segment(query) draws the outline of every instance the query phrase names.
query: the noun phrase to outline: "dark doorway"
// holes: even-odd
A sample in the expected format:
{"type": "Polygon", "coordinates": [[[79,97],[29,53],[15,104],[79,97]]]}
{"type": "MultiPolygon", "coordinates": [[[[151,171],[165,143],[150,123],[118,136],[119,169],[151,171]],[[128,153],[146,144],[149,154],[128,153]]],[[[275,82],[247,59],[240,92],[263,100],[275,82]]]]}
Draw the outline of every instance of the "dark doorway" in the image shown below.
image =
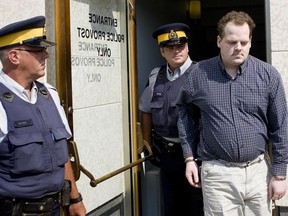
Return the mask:
{"type": "Polygon", "coordinates": [[[213,56],[218,55],[219,51],[218,47],[216,45],[217,30],[216,28],[217,22],[223,15],[232,10],[239,11],[243,11],[249,14],[257,25],[253,33],[252,44],[250,54],[266,62],[266,54],[265,11],[265,4],[264,0],[246,0],[242,1],[234,0],[201,0],[201,19],[190,19],[188,12],[187,15],[187,24],[189,24],[191,28],[191,32],[189,44],[190,50],[190,54],[191,58],[198,61],[200,60],[209,58],[213,56]]]}

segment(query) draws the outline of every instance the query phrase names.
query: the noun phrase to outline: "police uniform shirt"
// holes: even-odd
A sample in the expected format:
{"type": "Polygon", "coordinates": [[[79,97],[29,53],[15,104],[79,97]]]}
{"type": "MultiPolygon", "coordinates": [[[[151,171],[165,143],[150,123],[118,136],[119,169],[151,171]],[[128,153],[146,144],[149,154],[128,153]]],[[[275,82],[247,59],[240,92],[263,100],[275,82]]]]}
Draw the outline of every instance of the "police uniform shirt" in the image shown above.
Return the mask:
{"type": "MultiPolygon", "coordinates": [[[[152,99],[154,87],[160,67],[157,67],[152,70],[149,76],[149,84],[144,90],[140,98],[139,103],[139,108],[142,112],[151,113],[151,108],[150,104],[152,99]]],[[[168,62],[167,65],[167,76],[168,80],[172,81],[175,80],[183,74],[184,74],[187,69],[189,68],[192,63],[192,61],[189,56],[188,57],[184,64],[179,68],[172,72],[168,66],[168,62]]]]}
{"type": "MultiPolygon", "coordinates": [[[[32,104],[35,104],[37,100],[37,94],[38,88],[37,88],[35,83],[33,83],[33,86],[31,90],[31,100],[27,91],[22,86],[12,79],[6,74],[1,70],[0,75],[0,83],[3,83],[6,87],[23,100],[32,104]]],[[[52,86],[48,84],[44,84],[48,90],[55,104],[63,122],[67,131],[71,134],[72,134],[70,129],[68,123],[63,107],[61,105],[59,97],[57,91],[52,86]]],[[[3,107],[1,101],[0,104],[0,143],[8,133],[7,124],[7,116],[4,108],[3,107]]]]}

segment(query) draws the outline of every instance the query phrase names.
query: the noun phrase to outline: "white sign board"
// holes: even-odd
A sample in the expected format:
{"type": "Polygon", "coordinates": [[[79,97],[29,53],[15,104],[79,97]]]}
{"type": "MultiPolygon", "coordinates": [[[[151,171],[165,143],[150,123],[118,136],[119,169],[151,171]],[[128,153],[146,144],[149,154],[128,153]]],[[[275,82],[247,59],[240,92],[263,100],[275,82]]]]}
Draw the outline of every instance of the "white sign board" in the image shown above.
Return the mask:
{"type": "MultiPolygon", "coordinates": [[[[128,111],[127,104],[122,101],[127,101],[128,94],[127,91],[127,46],[125,1],[109,0],[70,0],[71,52],[72,76],[73,129],[74,139],[77,144],[80,158],[80,163],[87,169],[97,178],[101,177],[123,166],[123,149],[125,137],[125,126],[128,125],[128,121],[125,117],[128,111]]],[[[120,174],[100,184],[95,188],[91,188],[89,184],[89,179],[81,173],[81,179],[77,182],[80,187],[81,192],[86,196],[85,203],[88,211],[104,203],[125,191],[124,184],[124,175],[120,174]]]]}

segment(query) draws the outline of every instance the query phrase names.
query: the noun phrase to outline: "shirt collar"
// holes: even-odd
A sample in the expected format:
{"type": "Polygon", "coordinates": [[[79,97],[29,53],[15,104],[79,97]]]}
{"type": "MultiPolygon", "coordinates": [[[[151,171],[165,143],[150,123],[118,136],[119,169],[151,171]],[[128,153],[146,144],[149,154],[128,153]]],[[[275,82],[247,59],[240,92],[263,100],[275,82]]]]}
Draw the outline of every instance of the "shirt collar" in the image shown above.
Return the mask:
{"type": "Polygon", "coordinates": [[[27,90],[14,80],[10,77],[2,70],[1,69],[0,76],[0,82],[2,83],[18,96],[21,98],[23,98],[23,97],[27,100],[32,102],[35,100],[37,91],[38,91],[36,84],[33,82],[31,90],[32,94],[31,95],[31,99],[29,99],[29,96],[27,90]]]}
{"type": "Polygon", "coordinates": [[[175,79],[182,75],[190,66],[192,62],[192,61],[189,56],[188,57],[182,66],[178,68],[173,71],[170,69],[168,63],[167,64],[167,77],[171,77],[173,79],[174,76],[175,78],[175,79]]]}
{"type": "MultiPolygon", "coordinates": [[[[241,75],[245,70],[245,68],[247,68],[249,57],[250,59],[250,55],[248,55],[248,56],[244,62],[239,66],[238,71],[238,75],[241,75]]],[[[221,56],[219,53],[218,59],[219,65],[221,69],[221,71],[225,74],[226,74],[224,65],[223,64],[221,57],[221,56]]]]}

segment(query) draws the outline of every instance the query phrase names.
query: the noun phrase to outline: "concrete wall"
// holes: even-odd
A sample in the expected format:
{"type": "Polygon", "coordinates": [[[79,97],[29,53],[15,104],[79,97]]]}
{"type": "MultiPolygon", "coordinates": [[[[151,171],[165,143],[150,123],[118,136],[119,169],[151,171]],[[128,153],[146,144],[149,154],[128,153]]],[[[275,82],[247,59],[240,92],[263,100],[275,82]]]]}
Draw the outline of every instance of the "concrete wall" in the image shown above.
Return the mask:
{"type": "Polygon", "coordinates": [[[7,24],[21,20],[30,18],[34,16],[41,15],[45,15],[45,0],[27,0],[23,1],[19,0],[1,0],[0,3],[0,14],[1,12],[0,28],[7,24]]]}
{"type": "MultiPolygon", "coordinates": [[[[287,41],[288,36],[288,32],[287,28],[288,24],[288,15],[287,11],[288,7],[288,0],[279,0],[275,1],[270,1],[270,18],[271,26],[270,24],[271,30],[271,61],[272,65],[276,67],[280,71],[285,86],[286,92],[286,96],[288,99],[288,39],[287,41]]],[[[283,206],[288,206],[288,195],[286,191],[286,195],[280,200],[276,201],[276,205],[283,206]]],[[[288,184],[287,187],[288,189],[288,184]]]]}
{"type": "Polygon", "coordinates": [[[278,0],[276,1],[270,1],[270,20],[271,26],[270,24],[271,30],[271,61],[272,65],[276,67],[280,71],[286,90],[286,96],[288,99],[288,39],[287,41],[288,35],[288,15],[287,11],[288,7],[288,0],[278,0]]]}
{"type": "MultiPolygon", "coordinates": [[[[0,24],[0,28],[4,27],[4,26],[14,22],[40,15],[45,15],[45,10],[48,8],[45,8],[45,0],[26,0],[24,5],[23,1],[17,0],[1,0],[0,3],[0,11],[1,15],[0,24]]],[[[44,77],[39,80],[43,81],[47,79],[47,76],[44,77]]],[[[2,66],[0,62],[0,67],[2,70],[2,66]]]]}

